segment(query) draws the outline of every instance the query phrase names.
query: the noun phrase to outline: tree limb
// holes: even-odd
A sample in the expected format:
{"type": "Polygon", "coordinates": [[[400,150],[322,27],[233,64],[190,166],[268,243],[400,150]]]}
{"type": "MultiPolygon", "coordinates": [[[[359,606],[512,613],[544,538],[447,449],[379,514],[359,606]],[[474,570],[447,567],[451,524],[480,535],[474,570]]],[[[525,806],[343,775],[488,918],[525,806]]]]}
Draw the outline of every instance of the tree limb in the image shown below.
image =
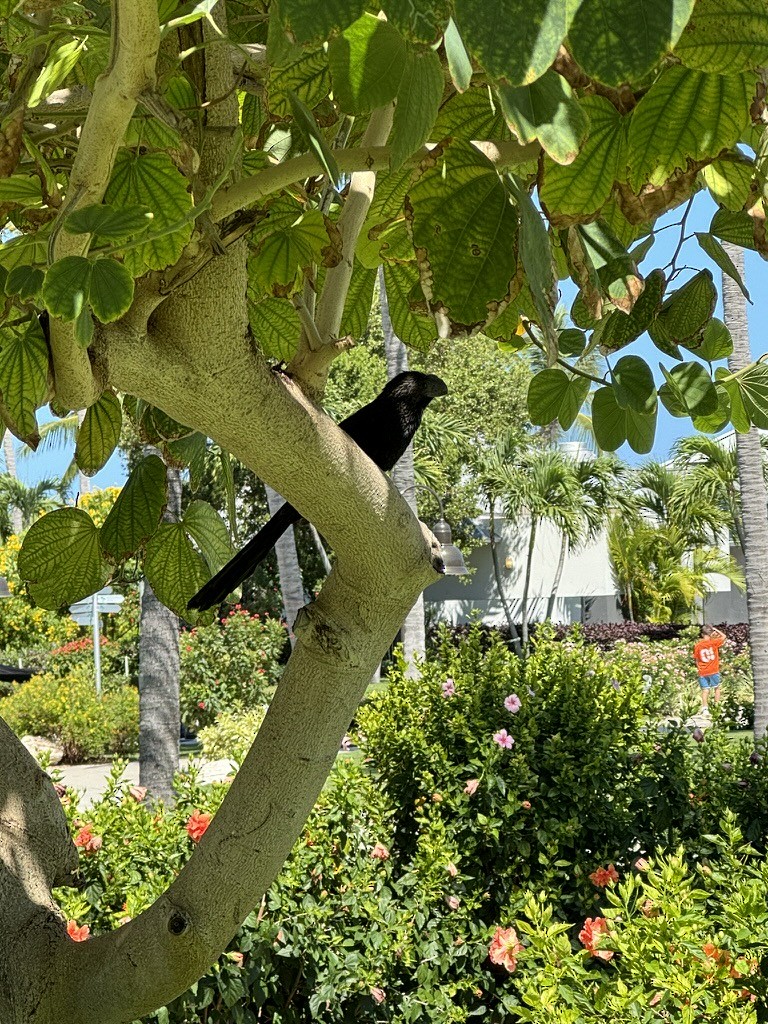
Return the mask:
{"type": "MultiPolygon", "coordinates": [[[[52,259],[57,260],[70,255],[84,255],[90,242],[89,236],[69,234],[62,230],[63,219],[76,208],[101,201],[113,168],[115,157],[141,93],[154,84],[156,61],[160,37],[156,0],[113,0],[111,55],[107,71],[97,80],[70,177],[67,200],[59,214],[52,233],[52,259]]],[[[74,325],[51,318],[51,346],[56,393],[60,403],[70,408],[80,408],[90,405],[97,399],[101,389],[93,374],[88,354],[74,339],[74,325]]]]}

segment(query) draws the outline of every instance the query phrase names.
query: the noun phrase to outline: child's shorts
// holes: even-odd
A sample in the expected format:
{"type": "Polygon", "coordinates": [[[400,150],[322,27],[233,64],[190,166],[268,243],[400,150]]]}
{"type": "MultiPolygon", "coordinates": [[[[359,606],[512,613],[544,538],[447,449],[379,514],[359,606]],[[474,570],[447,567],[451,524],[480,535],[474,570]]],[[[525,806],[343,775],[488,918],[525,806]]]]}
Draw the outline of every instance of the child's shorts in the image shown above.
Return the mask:
{"type": "Polygon", "coordinates": [[[718,688],[721,684],[721,677],[720,673],[715,673],[708,676],[700,676],[699,679],[700,686],[702,689],[709,688],[718,688]]]}

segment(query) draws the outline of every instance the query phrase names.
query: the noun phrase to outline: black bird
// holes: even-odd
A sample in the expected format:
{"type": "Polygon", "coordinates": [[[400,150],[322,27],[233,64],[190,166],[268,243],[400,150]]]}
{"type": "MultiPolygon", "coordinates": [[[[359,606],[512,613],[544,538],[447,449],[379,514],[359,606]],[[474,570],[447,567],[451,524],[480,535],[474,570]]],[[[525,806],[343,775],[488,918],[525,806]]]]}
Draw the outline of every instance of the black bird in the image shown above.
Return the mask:
{"type": "MultiPolygon", "coordinates": [[[[434,398],[446,395],[448,390],[443,380],[435,375],[406,370],[390,380],[374,400],[338,424],[383,471],[391,470],[404,453],[420,424],[424,410],[434,398]]],[[[287,528],[301,519],[300,513],[286,502],[264,526],[228,563],[201,588],[188,603],[189,609],[206,609],[221,603],[231,591],[252,574],[287,528]]]]}

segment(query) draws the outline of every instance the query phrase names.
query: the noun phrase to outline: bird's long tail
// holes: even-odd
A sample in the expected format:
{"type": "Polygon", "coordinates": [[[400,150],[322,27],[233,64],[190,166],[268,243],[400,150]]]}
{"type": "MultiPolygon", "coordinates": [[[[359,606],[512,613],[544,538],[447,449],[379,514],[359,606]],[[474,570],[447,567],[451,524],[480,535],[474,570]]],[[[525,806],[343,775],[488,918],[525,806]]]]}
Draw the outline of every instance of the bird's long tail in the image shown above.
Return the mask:
{"type": "Polygon", "coordinates": [[[188,603],[188,608],[203,610],[220,604],[229,593],[253,573],[258,565],[266,556],[286,529],[300,519],[300,515],[292,505],[285,503],[253,538],[217,573],[196,593],[188,603]]]}

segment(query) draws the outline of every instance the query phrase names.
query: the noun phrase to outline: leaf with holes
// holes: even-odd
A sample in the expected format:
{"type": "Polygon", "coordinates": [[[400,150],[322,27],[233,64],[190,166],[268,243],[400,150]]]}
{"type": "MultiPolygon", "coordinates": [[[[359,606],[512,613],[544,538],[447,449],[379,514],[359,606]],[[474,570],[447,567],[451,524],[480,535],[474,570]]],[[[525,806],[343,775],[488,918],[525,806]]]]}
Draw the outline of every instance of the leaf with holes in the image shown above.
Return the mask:
{"type": "Polygon", "coordinates": [[[556,226],[566,226],[575,219],[580,219],[601,209],[610,196],[614,183],[625,171],[626,157],[625,122],[614,106],[601,96],[586,96],[580,101],[580,107],[589,120],[589,132],[574,161],[564,167],[548,157],[544,158],[541,201],[556,226]]]}
{"type": "Polygon", "coordinates": [[[513,85],[530,84],[543,75],[552,64],[567,34],[577,5],[559,0],[456,0],[454,18],[465,45],[492,77],[505,80],[513,85]]]}
{"type": "Polygon", "coordinates": [[[768,21],[763,0],[697,0],[694,16],[675,47],[675,55],[687,66],[701,71],[730,74],[768,65],[768,21]]]}
{"type": "Polygon", "coordinates": [[[35,449],[39,440],[35,411],[48,397],[49,350],[42,328],[36,316],[32,318],[23,330],[5,327],[0,330],[0,391],[11,422],[10,426],[16,436],[35,449]]]}
{"type": "Polygon", "coordinates": [[[166,468],[162,460],[155,454],[145,458],[134,467],[102,527],[102,547],[106,557],[117,563],[133,555],[143,547],[155,531],[161,518],[166,501],[166,468]]]}
{"type": "Polygon", "coordinates": [[[87,302],[90,289],[92,262],[82,256],[68,256],[53,263],[47,270],[43,287],[43,300],[51,315],[68,322],[76,319],[87,302]]]}
{"type": "Polygon", "coordinates": [[[182,519],[183,526],[198,546],[212,574],[218,572],[230,559],[234,553],[230,541],[229,532],[226,525],[217,511],[207,501],[195,500],[187,507],[182,519]]]}
{"type": "Polygon", "coordinates": [[[623,408],[627,408],[646,415],[653,413],[657,405],[656,389],[652,371],[644,359],[633,355],[628,355],[619,359],[611,371],[616,401],[623,408]]]}
{"type": "Polygon", "coordinates": [[[102,323],[109,323],[118,319],[130,308],[134,293],[134,280],[128,269],[122,264],[110,258],[99,258],[94,261],[91,274],[89,293],[90,303],[96,316],[102,323]]]}
{"type": "Polygon", "coordinates": [[[558,164],[567,165],[575,160],[589,128],[589,119],[565,79],[552,70],[548,70],[544,75],[531,85],[514,87],[498,82],[495,88],[505,120],[520,142],[524,144],[539,140],[544,151],[558,164]]]}
{"type": "Polygon", "coordinates": [[[135,153],[121,148],[117,153],[111,179],[105,194],[104,201],[117,207],[142,206],[153,214],[152,228],[143,244],[125,251],[124,264],[134,277],[141,276],[146,270],[163,269],[177,261],[190,238],[193,226],[190,215],[193,200],[188,190],[188,182],[166,153],[135,153]]]}
{"type": "Polygon", "coordinates": [[[516,254],[517,214],[492,164],[472,146],[459,142],[434,153],[428,160],[421,176],[412,184],[406,200],[406,213],[417,255],[424,293],[432,304],[462,330],[483,324],[488,317],[489,305],[503,301],[508,293],[517,268],[516,254]]]}
{"type": "Polygon", "coordinates": [[[569,36],[569,49],[580,66],[591,77],[608,85],[618,86],[625,82],[640,83],[664,55],[676,45],[689,19],[694,6],[694,0],[646,0],[640,4],[635,0],[580,0],[569,36]]]}
{"type": "Polygon", "coordinates": [[[110,570],[102,558],[98,530],[90,517],[85,511],[75,508],[62,508],[46,514],[32,525],[25,536],[18,558],[19,573],[37,604],[45,608],[56,609],[78,601],[102,588],[110,577],[110,570]]]}
{"type": "Polygon", "coordinates": [[[394,100],[403,74],[407,51],[404,39],[393,25],[367,13],[329,42],[328,53],[334,96],[343,111],[350,114],[367,113],[394,100]]]}
{"type": "Polygon", "coordinates": [[[391,168],[396,171],[426,142],[435,123],[443,93],[444,82],[440,59],[432,50],[420,53],[409,50],[398,89],[391,140],[391,168]]]}
{"type": "Polygon", "coordinates": [[[212,610],[198,614],[190,612],[187,607],[188,602],[211,575],[202,556],[193,546],[182,523],[162,523],[148,542],[144,559],[144,571],[147,579],[159,600],[178,615],[189,621],[210,621],[216,613],[212,610]]]}
{"type": "Polygon", "coordinates": [[[113,391],[105,391],[97,402],[87,409],[83,421],[78,430],[75,457],[77,465],[86,476],[92,476],[106,464],[119,442],[122,425],[122,407],[119,399],[113,391]]]}
{"type": "Polygon", "coordinates": [[[636,193],[645,183],[661,186],[679,169],[687,167],[688,159],[701,160],[717,156],[722,150],[731,148],[737,141],[750,120],[750,105],[755,85],[755,75],[714,75],[696,71],[678,65],[666,68],[636,106],[629,123],[627,160],[630,170],[630,181],[636,193]]]}

